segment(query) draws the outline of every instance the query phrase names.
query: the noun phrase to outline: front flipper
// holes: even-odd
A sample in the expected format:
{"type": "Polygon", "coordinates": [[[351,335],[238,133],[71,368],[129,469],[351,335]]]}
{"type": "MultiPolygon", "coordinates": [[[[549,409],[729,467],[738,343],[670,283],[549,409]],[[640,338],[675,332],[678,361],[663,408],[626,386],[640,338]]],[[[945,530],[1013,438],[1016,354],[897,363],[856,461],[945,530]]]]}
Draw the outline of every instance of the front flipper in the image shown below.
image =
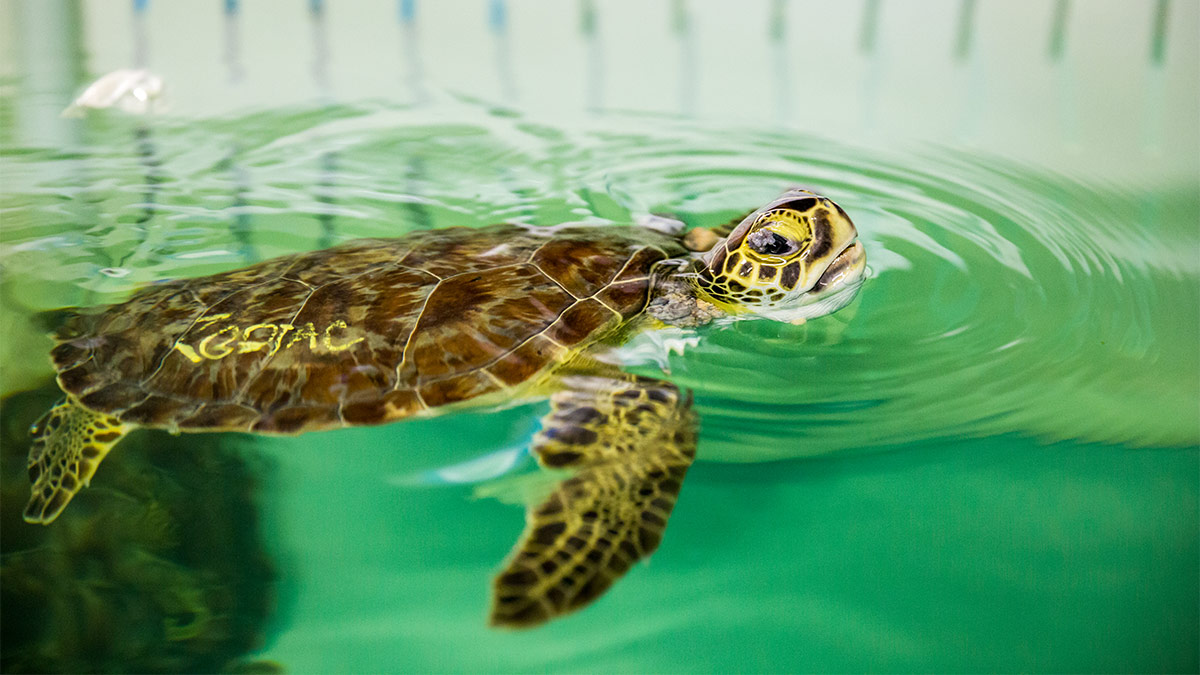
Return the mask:
{"type": "Polygon", "coordinates": [[[48,524],[56,518],[80,489],[88,485],[100,462],[129,428],[114,417],[91,411],[69,400],[54,406],[31,430],[35,437],[28,457],[28,470],[32,484],[32,495],[23,515],[25,522],[48,524]]]}
{"type": "Polygon", "coordinates": [[[505,570],[495,579],[491,624],[509,627],[533,626],[578,609],[596,599],[636,561],[651,554],[659,544],[686,473],[695,455],[697,422],[690,398],[670,383],[627,375],[608,376],[571,376],[563,379],[567,389],[552,396],[552,408],[532,446],[543,466],[578,471],[560,484],[545,502],[528,512],[526,529],[505,570]]]}

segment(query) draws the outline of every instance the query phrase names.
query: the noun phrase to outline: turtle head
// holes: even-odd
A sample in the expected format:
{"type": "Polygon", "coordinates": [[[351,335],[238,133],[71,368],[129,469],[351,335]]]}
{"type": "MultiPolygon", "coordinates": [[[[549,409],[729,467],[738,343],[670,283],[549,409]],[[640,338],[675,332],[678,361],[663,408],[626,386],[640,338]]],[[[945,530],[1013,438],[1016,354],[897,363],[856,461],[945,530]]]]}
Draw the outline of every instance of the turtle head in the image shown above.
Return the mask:
{"type": "Polygon", "coordinates": [[[796,322],[834,312],[850,302],[857,291],[865,272],[865,254],[852,221],[836,203],[807,190],[793,189],[748,216],[707,253],[695,279],[700,297],[733,314],[751,313],[778,320],[796,322]]]}

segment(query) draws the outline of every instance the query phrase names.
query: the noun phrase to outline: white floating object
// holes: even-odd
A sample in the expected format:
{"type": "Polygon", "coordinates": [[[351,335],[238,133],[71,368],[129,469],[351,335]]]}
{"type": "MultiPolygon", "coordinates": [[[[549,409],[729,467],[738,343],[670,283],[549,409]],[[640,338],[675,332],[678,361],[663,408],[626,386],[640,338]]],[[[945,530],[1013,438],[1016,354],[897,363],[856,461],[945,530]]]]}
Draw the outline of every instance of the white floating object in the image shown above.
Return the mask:
{"type": "Polygon", "coordinates": [[[417,473],[393,477],[389,482],[402,486],[478,483],[490,480],[505,474],[517,466],[526,454],[525,446],[521,445],[500,450],[487,455],[449,466],[417,473]]]}
{"type": "Polygon", "coordinates": [[[125,112],[138,115],[161,111],[165,105],[162,96],[164,85],[162,78],[144,69],[119,69],[101,77],[87,87],[81,95],[62,112],[63,117],[81,117],[87,108],[99,109],[115,107],[125,112]]]}

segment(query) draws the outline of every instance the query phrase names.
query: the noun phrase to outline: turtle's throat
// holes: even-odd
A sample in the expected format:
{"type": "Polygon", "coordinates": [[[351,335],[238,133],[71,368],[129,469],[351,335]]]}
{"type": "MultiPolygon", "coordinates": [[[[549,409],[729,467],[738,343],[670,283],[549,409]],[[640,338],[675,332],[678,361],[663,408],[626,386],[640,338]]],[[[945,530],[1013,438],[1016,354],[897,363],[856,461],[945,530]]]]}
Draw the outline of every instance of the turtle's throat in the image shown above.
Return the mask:
{"type": "Polygon", "coordinates": [[[706,324],[725,313],[714,304],[701,287],[696,266],[690,265],[672,270],[655,280],[647,309],[648,315],[666,324],[688,328],[706,324]]]}

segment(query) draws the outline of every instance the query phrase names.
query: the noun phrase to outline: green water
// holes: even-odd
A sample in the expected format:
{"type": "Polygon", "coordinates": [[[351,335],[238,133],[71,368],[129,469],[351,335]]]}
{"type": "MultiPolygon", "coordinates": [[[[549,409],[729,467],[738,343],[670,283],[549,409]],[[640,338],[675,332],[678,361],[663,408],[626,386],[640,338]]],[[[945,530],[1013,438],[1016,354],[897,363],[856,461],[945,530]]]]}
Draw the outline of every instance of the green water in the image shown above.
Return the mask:
{"type": "Polygon", "coordinates": [[[259,656],[296,671],[841,671],[845,670],[1194,671],[1200,668],[1200,448],[1200,199],[1193,185],[1089,185],[1039,169],[948,150],[871,151],[804,135],[628,115],[562,126],[462,101],[430,111],[386,105],[295,108],[192,122],[92,116],[69,148],[4,147],[2,211],[3,390],[32,389],[49,375],[39,312],[120,300],[143,282],[203,274],[364,236],[393,236],[417,229],[507,221],[624,223],[646,212],[671,212],[693,225],[716,225],[769,199],[788,185],[812,186],[839,201],[858,226],[872,273],[853,305],[800,327],[753,320],[705,332],[699,344],[670,358],[670,378],[694,390],[702,421],[701,446],[660,550],[591,608],[533,632],[503,633],[484,627],[491,577],[522,529],[522,509],[480,494],[488,487],[413,478],[527,442],[545,405],[284,438],[239,443],[263,467],[260,517],[278,573],[277,605],[259,656]]]}

